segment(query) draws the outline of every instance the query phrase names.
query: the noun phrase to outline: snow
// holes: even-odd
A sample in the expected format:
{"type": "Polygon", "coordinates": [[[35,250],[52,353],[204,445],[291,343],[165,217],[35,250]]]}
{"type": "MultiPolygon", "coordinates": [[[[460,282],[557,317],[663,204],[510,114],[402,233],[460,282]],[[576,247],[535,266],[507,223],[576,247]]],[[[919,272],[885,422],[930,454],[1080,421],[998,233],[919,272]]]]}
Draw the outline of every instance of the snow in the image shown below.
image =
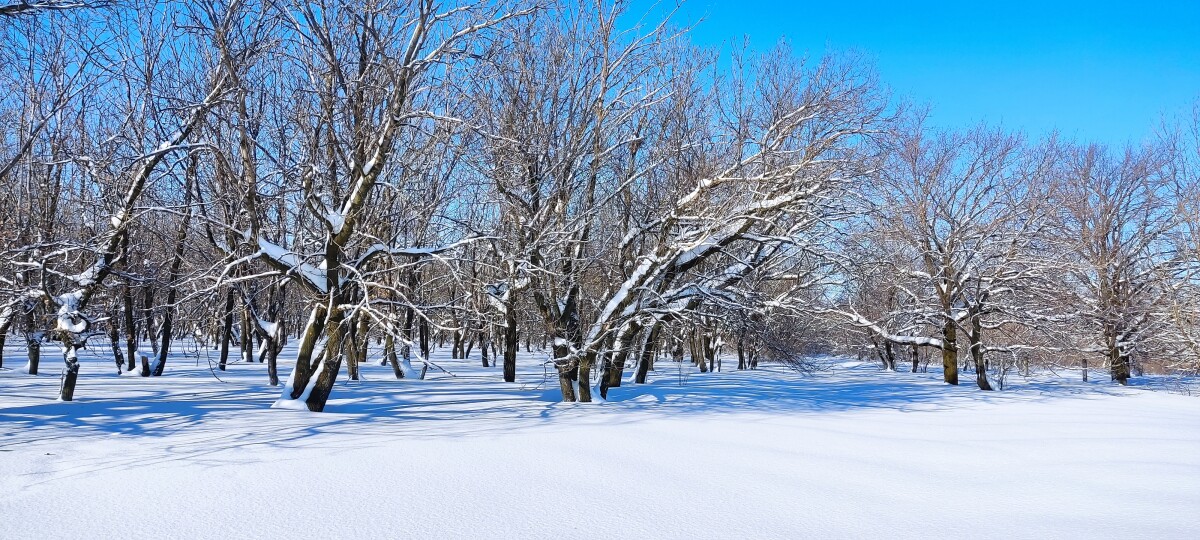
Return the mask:
{"type": "Polygon", "coordinates": [[[68,277],[69,280],[82,286],[88,286],[94,284],[96,280],[105,267],[103,259],[100,259],[82,273],[68,277]]]}
{"type": "Polygon", "coordinates": [[[326,219],[329,223],[333,233],[337,234],[341,232],[345,223],[345,216],[339,212],[329,211],[326,215],[326,219]]]}
{"type": "Polygon", "coordinates": [[[325,272],[305,262],[303,257],[281,246],[275,244],[263,238],[258,238],[260,252],[271,259],[287,267],[301,276],[308,282],[321,291],[328,291],[325,272]]]}
{"type": "Polygon", "coordinates": [[[305,388],[301,394],[296,398],[291,398],[295,374],[294,368],[288,379],[287,384],[283,386],[280,397],[271,406],[271,408],[305,411],[309,410],[306,403],[319,378],[325,367],[325,362],[319,359],[315,360],[315,367],[305,388]]]}
{"type": "Polygon", "coordinates": [[[63,294],[57,297],[60,305],[57,314],[57,329],[77,334],[80,334],[87,331],[90,323],[86,318],[80,315],[78,310],[83,297],[83,290],[77,290],[72,292],[63,294]]]}
{"type": "MultiPolygon", "coordinates": [[[[390,366],[361,365],[364,381],[339,380],[324,414],[303,414],[269,409],[283,389],[266,385],[265,365],[238,363],[212,377],[208,349],[173,347],[193,354],[174,353],[163,378],[117,377],[102,350],[80,350],[82,369],[75,403],[56,402],[58,374],[31,376],[0,369],[0,515],[22,518],[0,520],[0,538],[233,538],[306,536],[336,538],[560,538],[564,535],[671,538],[1195,538],[1200,516],[1200,398],[1163,391],[1148,377],[1129,388],[1050,377],[1010,381],[1011,391],[988,393],[940,384],[940,373],[882,373],[874,364],[831,362],[825,372],[805,377],[773,366],[752,372],[695,373],[662,358],[650,384],[612,388],[607,404],[557,404],[557,380],[544,378],[537,352],[520,356],[517,384],[501,383],[500,368],[479,368],[477,358],[455,361],[439,350],[433,359],[455,372],[456,378],[431,370],[426,381],[392,379],[390,366]],[[124,507],[141,505],[136,519],[124,507]]],[[[295,342],[280,355],[280,369],[291,369],[295,342]]],[[[24,352],[10,346],[5,359],[19,359],[24,352]]]]}

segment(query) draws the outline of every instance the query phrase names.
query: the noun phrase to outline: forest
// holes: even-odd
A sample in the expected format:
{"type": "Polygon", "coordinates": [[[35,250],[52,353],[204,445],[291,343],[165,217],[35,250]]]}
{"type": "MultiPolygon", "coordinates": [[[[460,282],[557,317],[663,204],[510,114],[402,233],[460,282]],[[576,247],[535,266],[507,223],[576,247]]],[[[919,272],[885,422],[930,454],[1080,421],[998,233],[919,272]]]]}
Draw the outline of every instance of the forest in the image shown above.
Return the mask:
{"type": "Polygon", "coordinates": [[[1200,117],[1164,118],[1153,137],[1118,147],[1052,134],[1033,138],[1010,126],[940,127],[931,122],[931,107],[893,94],[865,54],[806,54],[787,45],[717,51],[692,44],[686,24],[612,0],[332,0],[60,1],[2,0],[0,8],[0,349],[0,368],[31,374],[62,369],[57,398],[75,400],[83,352],[111,359],[111,372],[157,377],[172,371],[171,353],[185,342],[216,352],[215,376],[234,363],[262,363],[282,407],[322,411],[342,380],[359,380],[363,365],[386,365],[398,380],[444,371],[432,351],[494,367],[497,381],[515,382],[519,362],[543,361],[563,402],[593,402],[619,386],[644,384],[657,363],[687,363],[714,377],[771,363],[806,372],[814,355],[846,355],[900,371],[940,370],[944,383],[999,391],[1015,375],[1063,368],[1124,385],[1144,374],[1196,375],[1200,368],[1200,117]]]}

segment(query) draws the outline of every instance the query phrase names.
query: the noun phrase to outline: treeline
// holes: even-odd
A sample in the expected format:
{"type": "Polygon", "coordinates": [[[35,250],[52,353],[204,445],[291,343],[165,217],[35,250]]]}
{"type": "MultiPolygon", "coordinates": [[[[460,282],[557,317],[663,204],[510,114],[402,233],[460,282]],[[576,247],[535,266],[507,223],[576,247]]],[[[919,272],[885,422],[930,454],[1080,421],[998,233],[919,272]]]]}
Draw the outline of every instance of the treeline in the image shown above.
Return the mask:
{"type": "Polygon", "coordinates": [[[321,411],[342,369],[354,379],[374,342],[398,378],[422,376],[439,342],[463,359],[474,351],[514,382],[518,348],[543,347],[558,373],[563,399],[587,401],[624,381],[644,382],[656,356],[688,357],[705,372],[736,354],[739,369],[826,352],[870,354],[891,368],[941,358],[947,383],[957,384],[961,365],[984,390],[1001,385],[1010,371],[1039,367],[1100,368],[1121,384],[1140,370],[1195,372],[1200,365],[1198,121],[1164,126],[1153,142],[1118,149],[1052,138],[1035,141],[988,126],[960,132],[928,128],[922,110],[895,102],[862,59],[848,54],[809,60],[782,45],[766,52],[740,50],[725,58],[689,43],[687,32],[610,0],[498,1],[211,0],[113,2],[16,2],[0,6],[0,337],[27,343],[31,374],[48,345],[65,361],[61,398],[72,400],[82,347],[111,352],[116,369],[162,375],[173,345],[185,338],[219,349],[222,370],[236,347],[244,361],[265,361],[272,384],[280,384],[275,361],[285,341],[296,340],[298,354],[280,399],[321,411]]]}

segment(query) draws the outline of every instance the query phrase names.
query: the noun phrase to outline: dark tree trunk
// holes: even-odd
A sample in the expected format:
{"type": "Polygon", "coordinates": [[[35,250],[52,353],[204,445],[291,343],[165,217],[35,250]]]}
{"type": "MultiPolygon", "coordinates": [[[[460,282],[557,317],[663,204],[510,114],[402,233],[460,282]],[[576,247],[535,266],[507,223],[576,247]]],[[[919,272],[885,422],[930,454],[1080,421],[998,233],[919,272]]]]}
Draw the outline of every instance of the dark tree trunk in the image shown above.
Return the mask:
{"type": "MultiPolygon", "coordinates": [[[[120,344],[119,320],[116,307],[114,307],[107,328],[107,334],[110,340],[118,375],[121,374],[125,365],[125,361],[120,344]]],[[[3,347],[3,334],[0,334],[0,351],[3,347]]]]}
{"type": "MultiPolygon", "coordinates": [[[[278,386],[279,384],[277,365],[278,354],[282,348],[281,336],[285,334],[282,328],[282,323],[274,322],[272,328],[259,327],[263,334],[262,339],[262,350],[259,356],[259,364],[266,360],[269,383],[272,386],[278,386]]],[[[278,318],[277,313],[272,316],[278,318]]],[[[260,326],[256,323],[256,327],[260,326]]]]}
{"type": "Polygon", "coordinates": [[[703,340],[703,331],[693,331],[692,339],[690,340],[690,351],[693,363],[700,368],[701,373],[708,373],[707,359],[704,351],[705,347],[703,340]]]}
{"type": "Polygon", "coordinates": [[[577,394],[576,399],[580,402],[592,402],[591,383],[590,376],[592,367],[596,360],[596,354],[593,352],[587,352],[579,362],[576,370],[577,394]]]}
{"type": "Polygon", "coordinates": [[[737,345],[738,363],[737,370],[744,370],[748,367],[747,363],[745,341],[744,335],[739,335],[737,345]]]}
{"type": "Polygon", "coordinates": [[[125,331],[126,336],[127,370],[131,371],[136,370],[138,337],[138,333],[134,316],[133,294],[128,282],[125,282],[123,289],[123,312],[125,331]]]}
{"type": "MultiPolygon", "coordinates": [[[[469,358],[470,354],[474,349],[476,342],[476,336],[482,336],[483,334],[482,330],[477,334],[468,329],[464,334],[464,341],[465,343],[463,355],[463,359],[469,358]]],[[[485,364],[484,367],[490,367],[485,364]]]]}
{"type": "Polygon", "coordinates": [[[977,383],[981,390],[989,391],[993,390],[988,379],[986,361],[981,337],[982,329],[981,319],[977,314],[972,317],[972,325],[971,330],[968,334],[971,355],[974,363],[976,373],[977,383]]]}
{"type": "Polygon", "coordinates": [[[489,362],[488,339],[488,335],[486,331],[481,330],[479,333],[479,341],[482,364],[483,367],[490,367],[489,362]]]}
{"type": "Polygon", "coordinates": [[[32,310],[29,305],[25,310],[24,317],[25,335],[27,350],[27,373],[31,375],[38,375],[40,360],[41,341],[43,334],[32,330],[38,326],[32,310]]]}
{"type": "Polygon", "coordinates": [[[919,348],[917,344],[912,345],[911,360],[912,365],[911,368],[911,373],[917,373],[919,365],[919,348]]]}
{"type": "Polygon", "coordinates": [[[225,371],[228,360],[233,324],[234,292],[231,288],[227,293],[226,301],[224,307],[224,318],[221,339],[220,353],[218,367],[219,370],[225,371]]]}
{"type": "Polygon", "coordinates": [[[576,402],[575,384],[578,373],[578,367],[576,362],[567,362],[560,365],[555,364],[559,375],[560,389],[562,396],[562,401],[567,402],[576,402]]]}
{"type": "Polygon", "coordinates": [[[504,340],[503,377],[505,382],[515,382],[516,370],[516,360],[519,344],[519,338],[516,318],[510,306],[505,315],[504,340]]]}
{"type": "Polygon", "coordinates": [[[143,287],[142,304],[142,309],[145,335],[145,339],[150,343],[153,353],[157,355],[158,346],[156,330],[153,316],[154,290],[151,285],[147,284],[143,287]]]}
{"type": "MultiPolygon", "coordinates": [[[[28,374],[37,376],[40,362],[40,350],[41,346],[40,337],[35,334],[27,337],[28,374]]],[[[79,368],[76,365],[76,370],[79,368]]]]}
{"type": "Polygon", "coordinates": [[[635,383],[640,384],[646,383],[647,377],[650,370],[655,352],[655,347],[660,331],[661,323],[655,322],[651,326],[646,335],[640,350],[638,368],[635,377],[635,383]]]}
{"type": "Polygon", "coordinates": [[[385,348],[385,361],[391,365],[396,379],[402,379],[405,377],[404,368],[396,355],[395,339],[390,332],[385,337],[384,350],[385,348]]]}
{"type": "Polygon", "coordinates": [[[463,336],[463,332],[457,329],[453,331],[452,340],[452,358],[457,359],[465,359],[466,357],[464,350],[463,336]]]}
{"type": "Polygon", "coordinates": [[[0,367],[3,367],[3,351],[11,326],[13,322],[16,308],[11,308],[11,311],[6,311],[4,319],[0,319],[0,367]]]}
{"type": "Polygon", "coordinates": [[[78,377],[79,365],[77,355],[77,346],[71,341],[72,337],[64,331],[61,336],[63,340],[65,369],[62,378],[60,390],[60,399],[63,401],[72,401],[78,377]]]}
{"type": "Polygon", "coordinates": [[[322,360],[323,364],[310,393],[306,401],[306,405],[311,412],[322,412],[326,404],[340,368],[343,355],[342,350],[344,345],[343,340],[346,333],[341,316],[335,315],[339,310],[335,310],[326,324],[327,342],[322,360]]]}
{"type": "Polygon", "coordinates": [[[942,331],[943,337],[942,357],[943,357],[944,382],[948,384],[955,385],[959,384],[956,336],[956,324],[951,317],[946,316],[942,331]]]}
{"type": "Polygon", "coordinates": [[[410,307],[406,309],[404,332],[406,338],[406,342],[402,349],[401,353],[405,361],[411,361],[411,344],[415,342],[416,335],[415,318],[415,312],[414,308],[410,307]]]}
{"type": "Polygon", "coordinates": [[[428,320],[423,317],[419,321],[418,325],[420,348],[422,359],[428,360],[430,355],[430,328],[428,322],[428,320]]]}
{"type": "MultiPolygon", "coordinates": [[[[309,393],[305,400],[306,407],[313,412],[323,411],[341,366],[345,349],[347,333],[346,322],[343,311],[339,307],[327,312],[321,305],[313,311],[313,318],[323,319],[323,324],[310,324],[311,334],[306,332],[305,342],[301,345],[303,354],[306,344],[311,359],[311,343],[315,344],[319,331],[323,328],[326,338],[325,347],[320,355],[308,362],[302,364],[299,354],[297,362],[296,383],[293,387],[292,394],[293,399],[299,399],[308,388],[309,393]]],[[[330,305],[338,306],[342,303],[339,298],[329,301],[330,305]]]]}
{"type": "MultiPolygon", "coordinates": [[[[177,293],[176,282],[179,278],[187,237],[190,221],[190,211],[182,217],[177,233],[172,260],[168,275],[169,288],[161,332],[161,343],[158,348],[153,376],[162,376],[169,353],[172,337],[176,297],[177,293]]],[[[196,159],[194,155],[187,170],[187,175],[185,183],[185,207],[190,207],[191,202],[192,188],[196,170],[196,159]]]]}
{"type": "Polygon", "coordinates": [[[163,374],[170,348],[173,330],[173,319],[174,305],[176,297],[176,289],[172,286],[168,292],[167,303],[164,309],[163,322],[160,331],[160,344],[157,351],[157,359],[154,364],[152,376],[160,376],[163,374]]]}
{"type": "Polygon", "coordinates": [[[278,354],[280,350],[281,346],[275,338],[268,338],[268,343],[266,349],[267,359],[266,357],[269,382],[270,386],[277,386],[280,384],[278,375],[277,362],[278,354]]]}
{"type": "Polygon", "coordinates": [[[624,368],[629,356],[629,351],[632,344],[640,334],[640,329],[629,329],[619,340],[614,339],[615,348],[610,344],[604,358],[605,371],[602,375],[601,392],[602,397],[607,398],[608,389],[621,386],[624,368]]]}
{"type": "Polygon", "coordinates": [[[252,364],[254,360],[253,353],[252,331],[249,318],[249,308],[244,301],[240,313],[240,319],[239,354],[242,362],[246,364],[252,364]]]}
{"type": "Polygon", "coordinates": [[[358,353],[359,351],[358,342],[366,337],[359,335],[359,331],[358,318],[362,315],[360,314],[347,321],[346,342],[344,346],[347,368],[349,379],[355,381],[359,380],[359,362],[358,353]]]}
{"type": "Polygon", "coordinates": [[[297,358],[293,376],[291,380],[292,386],[289,396],[292,399],[298,399],[303,393],[318,363],[322,361],[323,355],[314,356],[315,345],[324,332],[326,315],[326,308],[322,303],[312,309],[309,319],[304,326],[304,330],[300,337],[301,342],[297,353],[297,358]]]}
{"type": "Polygon", "coordinates": [[[885,341],[884,354],[886,368],[891,371],[896,371],[896,361],[892,341],[888,340],[885,341]]]}
{"type": "Polygon", "coordinates": [[[708,360],[708,373],[715,373],[718,368],[716,365],[716,341],[711,332],[705,332],[701,337],[701,352],[704,356],[704,360],[708,360]]]}
{"type": "Polygon", "coordinates": [[[1122,385],[1127,385],[1131,374],[1130,364],[1128,355],[1123,354],[1119,346],[1110,347],[1109,356],[1111,371],[1111,376],[1112,380],[1122,385]]]}

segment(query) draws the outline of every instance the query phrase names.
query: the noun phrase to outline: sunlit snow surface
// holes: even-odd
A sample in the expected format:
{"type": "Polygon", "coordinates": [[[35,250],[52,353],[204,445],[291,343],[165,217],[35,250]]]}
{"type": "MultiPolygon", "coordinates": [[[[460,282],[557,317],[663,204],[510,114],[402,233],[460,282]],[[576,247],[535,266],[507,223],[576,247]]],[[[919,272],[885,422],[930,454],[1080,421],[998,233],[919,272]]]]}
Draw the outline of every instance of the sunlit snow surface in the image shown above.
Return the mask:
{"type": "MultiPolygon", "coordinates": [[[[188,347],[171,357],[163,378],[117,377],[104,347],[81,352],[83,367],[74,403],[55,402],[61,360],[43,353],[42,375],[34,377],[6,368],[0,372],[0,539],[87,538],[667,538],[1199,538],[1200,534],[1200,398],[1176,393],[1176,382],[1142,378],[1132,389],[1076,382],[1077,374],[1010,380],[1010,390],[992,393],[941,384],[939,373],[883,373],[874,365],[833,362],[821,374],[804,376],[773,366],[754,372],[693,373],[661,359],[651,384],[613,388],[609,403],[556,404],[557,382],[546,381],[538,354],[523,355],[517,384],[503,384],[499,368],[480,368],[476,352],[466,361],[433,356],[457,377],[431,371],[428,380],[395,381],[390,367],[365,366],[363,382],[340,379],[324,414],[270,409],[280,390],[268,386],[264,364],[234,364],[217,379],[208,368],[216,353],[188,347]]],[[[5,366],[24,364],[23,352],[9,348],[5,366]]]]}

